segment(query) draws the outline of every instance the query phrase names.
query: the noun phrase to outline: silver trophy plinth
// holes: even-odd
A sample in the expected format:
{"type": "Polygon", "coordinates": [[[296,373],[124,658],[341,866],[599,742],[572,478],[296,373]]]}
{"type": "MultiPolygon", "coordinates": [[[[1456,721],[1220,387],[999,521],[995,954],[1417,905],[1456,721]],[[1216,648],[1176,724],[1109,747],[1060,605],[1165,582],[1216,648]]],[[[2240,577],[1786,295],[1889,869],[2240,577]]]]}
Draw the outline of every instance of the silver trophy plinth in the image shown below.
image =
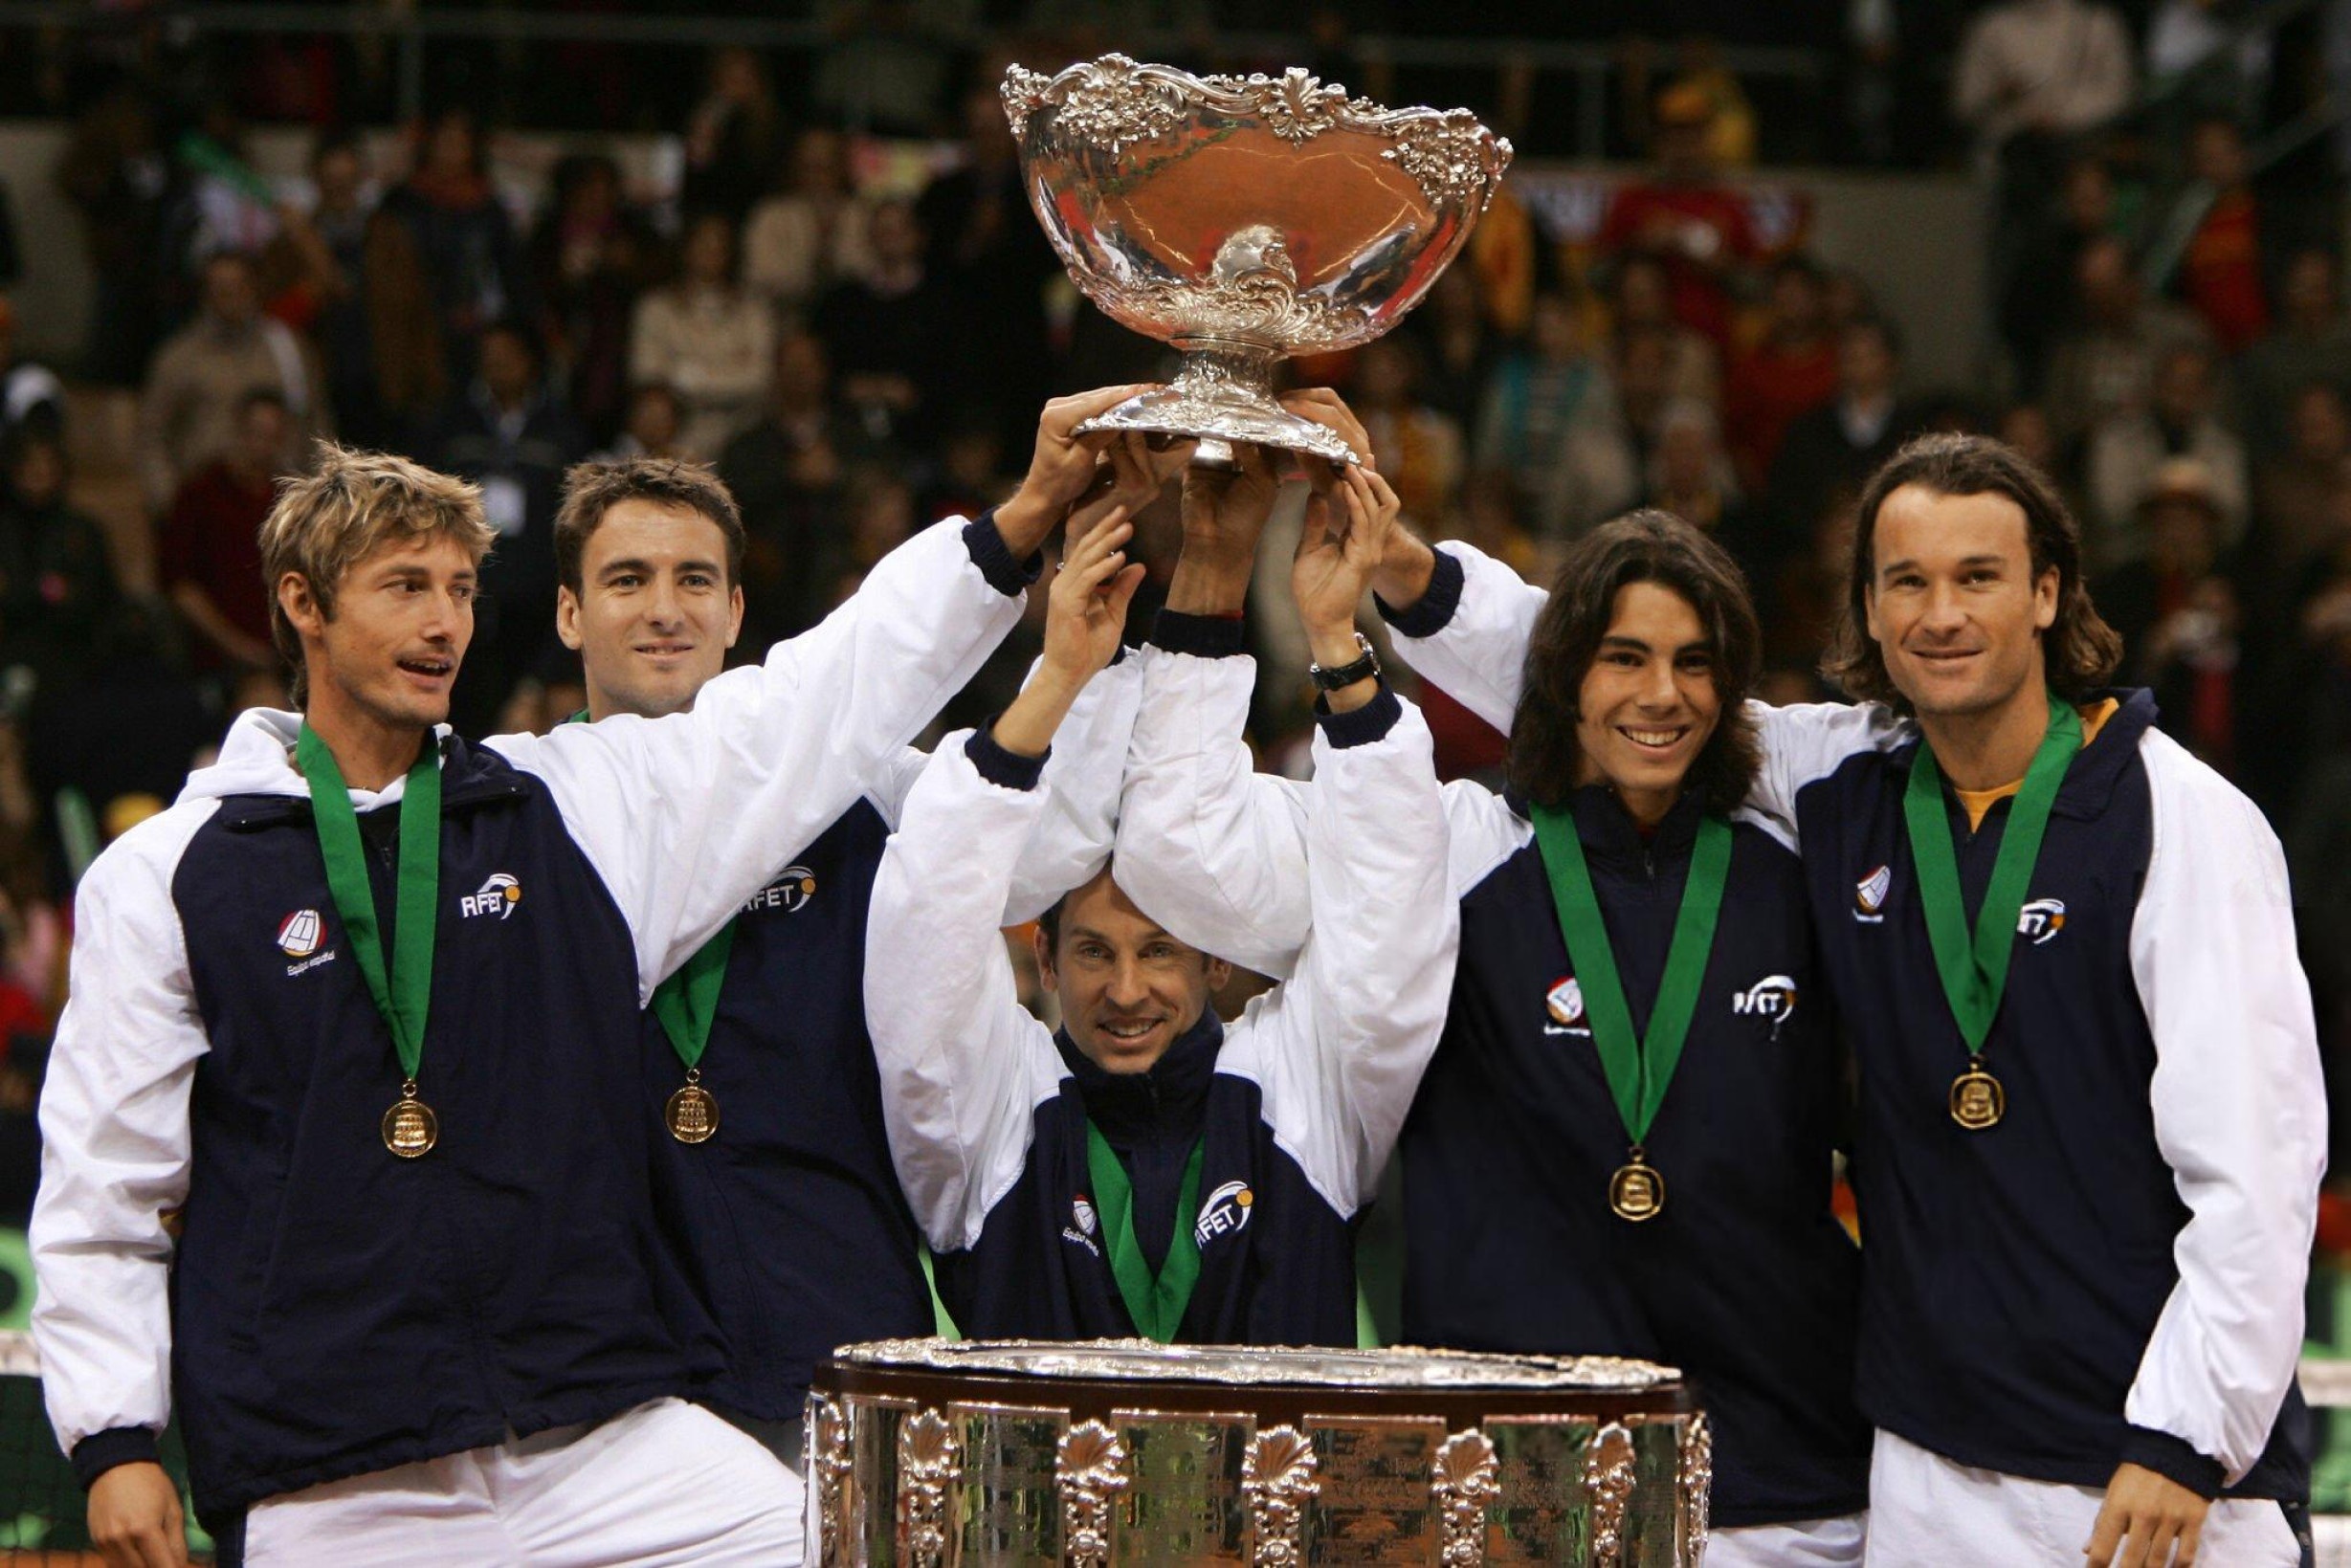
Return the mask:
{"type": "Polygon", "coordinates": [[[1253,443],[1352,462],[1347,445],[1327,429],[1280,409],[1273,379],[1283,358],[1356,347],[1386,333],[1414,306],[1461,247],[1496,190],[1512,150],[1466,110],[1386,109],[1295,68],[1280,77],[1201,77],[1113,54],[1047,77],[1015,65],[1001,87],[1033,209],[1075,281],[1098,307],[1128,328],[1166,342],[1183,353],[1182,372],[1166,387],[1134,397],[1079,428],[1197,437],[1197,462],[1231,463],[1232,443],[1253,443]]]}

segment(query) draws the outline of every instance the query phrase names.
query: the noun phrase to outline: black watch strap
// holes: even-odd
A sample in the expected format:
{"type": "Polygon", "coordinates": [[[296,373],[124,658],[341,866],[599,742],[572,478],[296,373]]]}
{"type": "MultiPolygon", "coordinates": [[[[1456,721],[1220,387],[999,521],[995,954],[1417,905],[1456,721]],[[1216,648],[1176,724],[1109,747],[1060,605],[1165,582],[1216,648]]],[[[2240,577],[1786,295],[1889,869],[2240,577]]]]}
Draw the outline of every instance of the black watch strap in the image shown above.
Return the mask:
{"type": "Polygon", "coordinates": [[[1356,639],[1360,652],[1357,658],[1342,666],[1326,669],[1318,664],[1310,665],[1309,677],[1318,691],[1327,693],[1342,690],[1360,681],[1375,677],[1381,673],[1382,668],[1372,643],[1359,630],[1356,639]]]}

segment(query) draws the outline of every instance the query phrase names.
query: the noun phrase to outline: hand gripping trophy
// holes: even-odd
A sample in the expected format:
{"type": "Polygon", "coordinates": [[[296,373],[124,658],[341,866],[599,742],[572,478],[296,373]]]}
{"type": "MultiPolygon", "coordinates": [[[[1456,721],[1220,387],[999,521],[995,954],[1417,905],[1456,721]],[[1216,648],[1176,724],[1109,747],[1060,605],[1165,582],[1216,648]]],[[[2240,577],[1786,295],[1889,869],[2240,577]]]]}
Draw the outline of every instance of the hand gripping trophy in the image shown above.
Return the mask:
{"type": "Polygon", "coordinates": [[[1231,463],[1232,443],[1252,443],[1352,462],[1347,446],[1328,430],[1282,410],[1274,395],[1274,375],[1284,357],[1355,347],[1388,332],[1419,300],[1461,247],[1494,195],[1512,150],[1465,110],[1386,109],[1293,67],[1281,77],[1196,77],[1113,54],[1049,77],[1013,66],[1001,89],[1034,210],[1079,288],[1114,320],[1177,347],[1185,361],[1172,384],[1125,401],[1080,428],[1196,437],[1199,463],[1231,463]]]}

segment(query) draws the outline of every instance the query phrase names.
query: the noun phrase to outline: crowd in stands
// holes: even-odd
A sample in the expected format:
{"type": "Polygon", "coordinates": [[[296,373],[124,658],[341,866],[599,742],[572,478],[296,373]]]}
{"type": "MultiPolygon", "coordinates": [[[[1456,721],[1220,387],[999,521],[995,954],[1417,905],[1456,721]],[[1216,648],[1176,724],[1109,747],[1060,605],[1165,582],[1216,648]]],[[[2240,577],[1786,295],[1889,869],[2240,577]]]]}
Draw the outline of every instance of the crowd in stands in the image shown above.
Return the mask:
{"type": "MultiPolygon", "coordinates": [[[[298,194],[256,174],[226,107],[177,118],[134,75],[89,97],[55,178],[78,210],[96,301],[75,383],[135,397],[138,517],[102,522],[75,506],[65,386],[48,367],[16,362],[13,317],[0,307],[0,1027],[36,1024],[60,990],[62,894],[98,844],[166,801],[237,708],[286,701],[259,580],[255,528],[318,437],[401,451],[477,482],[499,538],[454,715],[461,732],[546,727],[581,705],[577,664],[552,637],[553,522],[564,470],[596,453],[708,460],[739,497],[749,534],[743,655],[814,623],[888,550],[933,519],[985,508],[1018,476],[1044,397],[1169,373],[1167,351],[1111,323],[1077,298],[1030,210],[987,60],[955,102],[955,150],[926,178],[877,177],[835,121],[781,95],[759,55],[721,50],[680,133],[684,173],[673,200],[644,205],[605,152],[567,155],[526,212],[490,179],[488,125],[461,100],[428,115],[387,166],[351,134],[319,131],[298,194]]],[[[1558,245],[1507,195],[1406,325],[1359,352],[1294,367],[1351,400],[1415,529],[1473,543],[1536,578],[1577,533],[1634,505],[1659,505],[1716,532],[1747,569],[1764,616],[1771,701],[1832,697],[1814,666],[1843,594],[1852,497],[1870,468],[1930,428],[1997,431],[2057,474],[2085,522],[2098,603],[2129,641],[2126,681],[2157,688],[2166,727],[2251,794],[2283,830],[2316,909],[2351,847],[2351,336],[2340,253],[2247,172],[2252,92],[2233,74],[2230,103],[2202,102],[2157,144],[2096,131],[2157,57],[2182,55],[2227,7],[2165,2],[2130,18],[2087,0],[2006,0],[1976,17],[1952,72],[1952,124],[1970,127],[1999,192],[1984,377],[1967,388],[1923,386],[1904,372],[1904,326],[1878,307],[1867,279],[1759,230],[1723,170],[1753,150],[1753,118],[1728,73],[1687,70],[1643,101],[1650,157],[1615,192],[1590,243],[1558,245]],[[2060,77],[2038,65],[2065,29],[2074,66],[2060,77]],[[2169,235],[2178,263],[2151,280],[2148,254],[2169,235]]],[[[1271,594],[1252,629],[1270,666],[1300,674],[1290,701],[1270,682],[1255,737],[1277,763],[1305,729],[1304,660],[1271,594]]],[[[1444,772],[1492,774],[1500,739],[1430,691],[1444,772]]],[[[2351,1041],[2351,952],[2320,940],[2308,955],[2335,1040],[2351,1041]]],[[[1034,647],[1018,636],[948,717],[968,722],[1006,700],[1034,647]]],[[[1918,23],[1910,8],[1861,2],[1839,10],[1859,45],[1918,23]]],[[[1143,550],[1164,573],[1177,535],[1173,516],[1142,519],[1143,550]]],[[[0,223],[0,282],[13,269],[13,235],[0,223]]]]}

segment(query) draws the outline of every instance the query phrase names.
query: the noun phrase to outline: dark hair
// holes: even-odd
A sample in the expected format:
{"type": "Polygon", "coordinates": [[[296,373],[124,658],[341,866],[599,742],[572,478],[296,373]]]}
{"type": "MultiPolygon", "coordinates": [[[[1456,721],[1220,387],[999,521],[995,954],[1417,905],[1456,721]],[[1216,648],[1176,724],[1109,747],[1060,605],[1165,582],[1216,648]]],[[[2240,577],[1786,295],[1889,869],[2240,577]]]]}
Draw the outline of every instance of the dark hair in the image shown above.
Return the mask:
{"type": "Polygon", "coordinates": [[[1035,924],[1045,939],[1048,952],[1057,957],[1060,933],[1064,911],[1069,900],[1070,893],[1065,892],[1036,917],[1035,924]]]}
{"type": "Polygon", "coordinates": [[[1574,542],[1559,572],[1528,644],[1520,696],[1506,755],[1509,784],[1536,805],[1560,806],[1573,790],[1583,755],[1577,736],[1581,688],[1611,622],[1619,590],[1637,583],[1657,583],[1688,601],[1705,630],[1720,714],[1714,732],[1691,767],[1684,786],[1698,793],[1710,810],[1729,811],[1748,795],[1761,763],[1760,743],[1744,703],[1760,668],[1761,634],[1745,578],[1736,562],[1703,531],[1669,513],[1644,508],[1603,524],[1574,542]]]}
{"type": "Polygon", "coordinates": [[[1880,701],[1905,712],[1909,706],[1887,672],[1882,651],[1868,630],[1868,602],[1874,579],[1874,527],[1886,497],[1910,484],[1945,497],[2001,496],[2023,511],[2034,581],[2052,566],[2059,574],[2056,618],[2043,636],[2047,685],[2061,699],[2078,704],[2111,680],[2122,655],[2121,638],[2097,615],[2080,567],[2080,528],[2052,481],[2010,445],[1985,435],[1938,433],[1911,440],[1869,476],[1857,503],[1848,594],[1820,669],[1824,676],[1855,699],[1880,701]]]}
{"type": "Polygon", "coordinates": [[[555,524],[554,542],[559,583],[578,596],[584,593],[583,561],[586,544],[612,506],[630,498],[691,510],[717,525],[725,541],[727,585],[740,585],[746,537],[735,497],[708,464],[661,458],[639,457],[611,461],[588,461],[573,466],[565,475],[563,499],[555,524]]]}

